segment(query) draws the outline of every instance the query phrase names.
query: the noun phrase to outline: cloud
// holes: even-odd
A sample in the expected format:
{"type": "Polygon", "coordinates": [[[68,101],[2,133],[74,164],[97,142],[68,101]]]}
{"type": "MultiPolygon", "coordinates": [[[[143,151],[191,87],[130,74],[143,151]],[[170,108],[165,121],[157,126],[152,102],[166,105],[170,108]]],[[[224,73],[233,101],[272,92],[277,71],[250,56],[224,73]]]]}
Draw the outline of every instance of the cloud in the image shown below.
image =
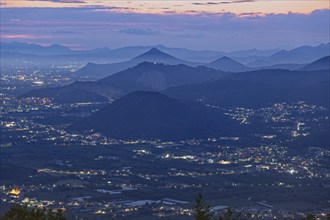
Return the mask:
{"type": "Polygon", "coordinates": [[[3,34],[2,36],[1,34],[1,39],[12,40],[19,40],[36,39],[48,39],[52,37],[50,36],[42,36],[38,35],[24,34],[3,34]]]}
{"type": "Polygon", "coordinates": [[[157,34],[157,32],[149,29],[123,29],[118,31],[121,33],[129,34],[138,35],[153,35],[157,34]]]}
{"type": "Polygon", "coordinates": [[[92,11],[103,12],[120,12],[118,13],[125,12],[131,12],[139,10],[137,9],[139,8],[127,7],[112,6],[110,7],[102,7],[94,8],[94,6],[92,5],[88,5],[90,6],[85,6],[86,9],[90,8],[94,10],[92,11]]]}
{"type": "Polygon", "coordinates": [[[191,11],[186,14],[178,14],[172,13],[159,15],[155,14],[122,13],[114,12],[107,8],[73,8],[7,8],[1,9],[1,30],[6,36],[0,40],[8,41],[17,39],[30,42],[39,43],[57,42],[63,44],[79,44],[86,48],[105,47],[116,48],[131,45],[153,45],[162,44],[175,47],[185,47],[195,49],[231,50],[256,48],[263,49],[279,48],[288,49],[302,45],[313,45],[329,41],[329,16],[330,10],[319,10],[309,14],[290,13],[286,14],[269,14],[247,13],[237,15],[233,13],[223,12],[214,13],[191,11]]]}
{"type": "Polygon", "coordinates": [[[257,0],[237,0],[231,3],[245,3],[250,2],[254,2],[257,0]]]}
{"type": "Polygon", "coordinates": [[[79,33],[75,31],[61,30],[57,30],[59,31],[54,31],[51,33],[60,34],[72,34],[79,33]]]}
{"type": "Polygon", "coordinates": [[[43,1],[57,3],[87,3],[83,0],[28,0],[31,1],[43,1]]]}
{"type": "Polygon", "coordinates": [[[202,6],[206,6],[210,5],[208,6],[217,5],[226,4],[241,3],[251,2],[255,2],[255,0],[235,0],[231,1],[224,1],[208,2],[194,2],[190,4],[195,5],[202,6]]]}

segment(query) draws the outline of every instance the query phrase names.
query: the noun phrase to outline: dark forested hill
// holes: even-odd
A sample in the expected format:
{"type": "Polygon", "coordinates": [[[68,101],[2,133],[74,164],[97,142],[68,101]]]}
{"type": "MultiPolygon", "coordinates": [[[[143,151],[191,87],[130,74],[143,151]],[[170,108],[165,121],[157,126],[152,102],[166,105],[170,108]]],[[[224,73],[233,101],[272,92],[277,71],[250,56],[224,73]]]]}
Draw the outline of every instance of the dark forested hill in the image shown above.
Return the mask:
{"type": "Polygon", "coordinates": [[[91,116],[71,126],[70,129],[81,131],[88,130],[92,130],[99,131],[115,138],[128,139],[156,139],[171,140],[193,138],[204,138],[210,135],[219,135],[226,132],[226,128],[233,126],[233,122],[210,109],[203,106],[192,104],[187,104],[157,92],[139,92],[131,93],[118,100],[91,116]]]}

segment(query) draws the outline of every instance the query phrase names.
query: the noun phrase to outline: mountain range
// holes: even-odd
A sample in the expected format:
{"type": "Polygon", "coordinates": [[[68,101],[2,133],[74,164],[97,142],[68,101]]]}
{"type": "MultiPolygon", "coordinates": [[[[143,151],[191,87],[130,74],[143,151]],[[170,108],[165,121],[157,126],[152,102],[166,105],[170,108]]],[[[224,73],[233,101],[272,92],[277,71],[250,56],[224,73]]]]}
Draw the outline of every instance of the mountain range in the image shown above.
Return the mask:
{"type": "Polygon", "coordinates": [[[105,58],[110,62],[118,60],[127,60],[137,56],[153,48],[155,48],[185,60],[190,60],[196,62],[203,62],[207,63],[219,57],[225,56],[232,57],[246,57],[255,56],[259,57],[268,56],[278,51],[279,50],[260,50],[254,49],[229,52],[206,50],[199,51],[182,48],[177,48],[167,47],[163,45],[147,46],[131,46],[113,49],[106,47],[87,50],[73,50],[68,47],[59,44],[55,44],[48,46],[43,46],[31,43],[23,43],[14,41],[16,42],[1,42],[1,52],[13,52],[32,55],[49,55],[64,56],[68,57],[73,56],[82,59],[86,58],[91,60],[105,58]]]}
{"type": "Polygon", "coordinates": [[[152,49],[128,61],[118,63],[106,64],[100,64],[88,63],[87,65],[76,72],[76,75],[80,77],[95,78],[100,78],[111,75],[122,70],[135,66],[140,63],[145,62],[150,62],[168,64],[174,65],[177,64],[182,64],[194,67],[199,66],[203,66],[211,68],[218,70],[229,72],[241,72],[249,70],[249,68],[238,62],[233,60],[228,57],[222,57],[211,62],[207,64],[201,63],[197,63],[185,61],[168,54],[161,51],[156,48],[152,48],[152,49]]]}
{"type": "Polygon", "coordinates": [[[124,70],[105,78],[93,82],[89,81],[85,82],[81,82],[77,81],[69,85],[55,88],[50,88],[36,89],[22,95],[21,97],[50,97],[54,99],[54,101],[61,103],[80,102],[86,102],[88,98],[92,101],[101,101],[110,98],[117,98],[130,92],[138,90],[159,91],[175,86],[179,86],[191,84],[197,84],[218,79],[226,73],[205,67],[192,67],[181,64],[177,65],[169,65],[158,63],[153,63],[143,62],[134,67],[124,70]]]}
{"type": "MultiPolygon", "coordinates": [[[[192,63],[199,63],[203,65],[207,65],[211,62],[222,57],[228,57],[250,68],[264,69],[274,65],[280,65],[283,67],[293,69],[294,65],[309,63],[322,57],[330,55],[329,48],[329,43],[323,44],[316,46],[303,46],[289,50],[257,50],[257,49],[228,52],[205,50],[198,51],[181,48],[172,48],[161,45],[151,46],[132,46],[114,49],[107,48],[107,47],[88,50],[73,50],[62,45],[56,44],[45,46],[16,42],[7,43],[1,42],[0,52],[2,57],[1,62],[2,66],[10,65],[14,62],[16,66],[25,65],[26,61],[33,65],[53,65],[54,63],[64,65],[75,63],[82,67],[89,62],[99,64],[124,62],[132,59],[154,48],[156,48],[175,57],[182,61],[179,63],[188,64],[181,60],[192,63]]],[[[302,66],[297,66],[298,70],[302,66]]]]}
{"type": "MultiPolygon", "coordinates": [[[[97,81],[79,82],[78,81],[63,87],[36,89],[22,95],[21,97],[49,97],[60,103],[95,101],[103,101],[109,99],[116,99],[124,95],[137,90],[153,91],[163,91],[167,94],[173,97],[193,101],[204,99],[208,102],[216,105],[225,106],[245,106],[249,107],[258,106],[264,106],[272,103],[281,102],[306,101],[320,105],[327,106],[329,105],[328,93],[329,89],[329,70],[298,71],[294,71],[279,69],[267,69],[237,73],[227,73],[202,66],[198,67],[190,67],[182,64],[174,65],[144,62],[133,67],[97,81]]],[[[324,58],[305,66],[310,69],[314,66],[320,67],[319,63],[326,67],[324,60],[329,62],[329,58],[324,58]]]]}
{"type": "Polygon", "coordinates": [[[319,45],[314,47],[312,46],[303,46],[290,50],[283,50],[279,51],[272,55],[249,63],[247,65],[251,67],[255,67],[268,66],[278,64],[303,64],[312,62],[323,57],[328,56],[330,55],[330,43],[326,43],[326,44],[323,43],[319,45]]]}
{"type": "MultiPolygon", "coordinates": [[[[98,79],[103,77],[108,76],[119,71],[129,68],[138,64],[142,62],[153,62],[169,64],[183,64],[194,67],[202,65],[211,68],[227,72],[242,72],[251,70],[266,69],[281,69],[296,70],[301,68],[306,65],[305,62],[290,63],[290,60],[280,62],[275,60],[278,59],[279,55],[274,54],[276,59],[271,58],[270,61],[262,61],[265,66],[252,67],[243,64],[231,58],[225,56],[218,58],[214,60],[209,63],[200,63],[185,61],[168,54],[161,51],[156,48],[152,48],[152,49],[128,61],[118,63],[106,64],[98,64],[88,63],[87,65],[76,72],[76,75],[80,77],[94,78],[98,79]]],[[[311,62],[317,59],[322,58],[317,55],[322,54],[329,55],[329,51],[326,53],[326,48],[330,49],[328,44],[323,44],[316,47],[304,47],[289,51],[289,55],[284,56],[289,56],[298,57],[297,59],[305,61],[317,57],[309,62],[311,62]],[[309,55],[309,51],[314,51],[313,54],[315,55],[309,55]],[[306,56],[307,53],[309,57],[306,56]],[[304,53],[304,49],[306,50],[304,53]]],[[[282,53],[286,54],[285,52],[282,53]]]]}
{"type": "Polygon", "coordinates": [[[135,62],[141,62],[135,66],[121,71],[96,81],[75,82],[62,87],[37,89],[24,94],[20,97],[49,97],[60,103],[91,102],[106,102],[111,98],[115,101],[92,115],[72,124],[68,129],[75,131],[94,131],[101,132],[112,138],[123,139],[146,139],[179,140],[212,137],[222,135],[231,135],[241,132],[242,127],[237,125],[234,121],[224,117],[218,109],[230,107],[257,108],[273,105],[274,103],[303,101],[329,108],[329,88],[330,84],[329,80],[330,72],[329,65],[330,61],[329,57],[324,57],[304,66],[298,71],[293,71],[282,69],[265,69],[235,73],[219,71],[214,68],[242,68],[237,72],[249,68],[227,57],[223,57],[211,63],[213,68],[204,66],[193,67],[182,64],[169,65],[157,61],[175,63],[181,60],[155,49],[151,49],[146,53],[131,59],[135,62]],[[216,106],[219,108],[211,108],[206,106],[216,106]],[[143,62],[146,59],[154,62],[143,62]]]}
{"type": "Polygon", "coordinates": [[[70,48],[63,46],[59,44],[52,44],[48,46],[43,46],[36,44],[25,43],[15,42],[5,43],[7,42],[0,42],[1,52],[7,52],[24,54],[43,55],[53,55],[66,54],[73,53],[73,52],[70,48]]]}

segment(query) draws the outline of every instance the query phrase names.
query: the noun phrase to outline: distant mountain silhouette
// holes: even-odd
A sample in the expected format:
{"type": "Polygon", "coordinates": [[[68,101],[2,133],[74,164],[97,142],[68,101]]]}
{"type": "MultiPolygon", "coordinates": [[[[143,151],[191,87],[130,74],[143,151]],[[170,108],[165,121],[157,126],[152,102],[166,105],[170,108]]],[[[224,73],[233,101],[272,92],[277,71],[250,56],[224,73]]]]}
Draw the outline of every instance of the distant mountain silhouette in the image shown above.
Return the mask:
{"type": "MultiPolygon", "coordinates": [[[[131,59],[153,48],[157,48],[157,49],[170,54],[181,59],[188,60],[196,62],[209,62],[217,57],[224,56],[239,58],[246,58],[250,60],[254,58],[247,58],[249,57],[258,56],[263,57],[271,55],[279,50],[260,50],[254,49],[229,52],[225,52],[212,50],[205,50],[199,51],[191,50],[183,48],[175,48],[167,47],[163,45],[155,45],[153,46],[131,46],[113,49],[107,47],[91,49],[92,50],[79,50],[69,51],[67,47],[67,49],[60,52],[61,57],[54,57],[55,59],[60,58],[66,57],[68,59],[72,59],[76,60],[94,62],[98,63],[111,62],[116,62],[131,59]]],[[[40,54],[40,49],[43,50],[48,47],[35,44],[29,44],[17,42],[2,42],[0,48],[1,52],[14,52],[24,54],[36,55],[40,54]],[[39,48],[35,51],[30,49],[31,46],[39,48]]],[[[41,55],[51,55],[54,53],[43,53],[41,55]]],[[[57,52],[55,55],[59,55],[57,52]]],[[[66,47],[61,45],[59,46],[66,47]]],[[[30,57],[26,57],[27,59],[30,57]]]]}
{"type": "Polygon", "coordinates": [[[22,97],[51,97],[57,102],[61,103],[86,101],[90,97],[90,101],[97,100],[104,100],[104,98],[117,98],[132,91],[140,90],[159,91],[174,86],[178,86],[201,83],[218,79],[224,75],[223,72],[203,67],[190,67],[182,64],[178,65],[167,65],[159,63],[151,63],[145,62],[136,66],[112,75],[103,79],[93,82],[76,82],[66,86],[55,88],[36,89],[21,96],[22,97]]]}
{"type": "Polygon", "coordinates": [[[3,42],[1,42],[1,52],[9,52],[14,53],[12,52],[19,53],[27,54],[42,55],[56,55],[67,54],[72,52],[70,48],[57,44],[53,44],[49,46],[43,46],[36,44],[27,43],[13,42],[9,43],[3,42]]]}
{"type": "Polygon", "coordinates": [[[300,70],[307,71],[324,70],[329,70],[330,68],[330,56],[325,56],[327,57],[324,57],[313,62],[307,65],[300,69],[300,70]]]}
{"type": "MultiPolygon", "coordinates": [[[[229,52],[207,50],[197,51],[181,48],[172,48],[161,45],[149,46],[132,46],[114,49],[105,47],[88,50],[72,50],[68,47],[58,44],[54,44],[49,46],[45,46],[29,43],[14,42],[0,42],[0,51],[2,56],[1,63],[10,65],[11,61],[15,60],[16,56],[23,58],[14,64],[22,65],[23,61],[38,62],[34,58],[38,55],[42,62],[50,64],[55,63],[60,63],[64,65],[69,62],[78,61],[85,63],[89,62],[94,63],[117,63],[133,59],[154,48],[163,52],[171,55],[182,60],[189,60],[197,63],[187,62],[182,64],[193,66],[200,65],[205,65],[215,58],[225,56],[229,57],[249,67],[255,67],[270,66],[278,64],[306,64],[325,56],[329,56],[329,43],[316,46],[303,46],[290,50],[259,50],[255,49],[229,52]]],[[[117,69],[112,72],[117,72],[124,69],[118,67],[121,65],[115,65],[117,69]]],[[[133,66],[138,65],[136,62],[133,66]]]]}
{"type": "Polygon", "coordinates": [[[228,57],[224,56],[204,66],[211,68],[228,72],[243,72],[248,70],[248,67],[228,57]]]}
{"type": "Polygon", "coordinates": [[[314,72],[301,71],[275,70],[263,70],[232,74],[226,76],[216,81],[203,83],[198,85],[190,85],[179,87],[170,88],[163,93],[179,99],[188,100],[205,100],[205,102],[222,107],[234,106],[249,107],[260,107],[279,102],[290,102],[305,101],[319,105],[329,107],[329,70],[323,71],[312,71],[314,72]]]}
{"type": "Polygon", "coordinates": [[[190,138],[204,138],[210,135],[220,135],[228,126],[229,120],[215,113],[203,106],[195,105],[190,105],[156,92],[148,92],[138,91],[129,94],[109,105],[95,114],[72,125],[69,129],[81,131],[88,130],[93,130],[101,132],[113,138],[128,139],[151,139],[174,140],[182,140],[190,138]]]}
{"type": "Polygon", "coordinates": [[[76,72],[76,76],[83,76],[93,78],[102,78],[113,74],[131,67],[133,67],[142,62],[149,62],[169,64],[174,65],[179,64],[183,64],[191,66],[197,66],[201,63],[194,63],[182,60],[170,55],[163,52],[155,48],[153,48],[148,51],[128,61],[118,63],[108,64],[97,64],[89,63],[85,66],[76,72]]]}
{"type": "Polygon", "coordinates": [[[286,63],[304,64],[312,62],[322,57],[329,56],[330,54],[330,43],[326,43],[328,44],[321,44],[317,46],[313,47],[314,46],[303,46],[290,50],[282,50],[268,57],[254,61],[249,63],[248,66],[251,67],[270,66],[270,65],[286,63]]]}
{"type": "Polygon", "coordinates": [[[148,61],[149,62],[159,62],[159,60],[165,60],[168,62],[178,62],[178,58],[175,58],[175,57],[163,52],[156,48],[153,48],[151,49],[145,53],[142,54],[134,58],[133,59],[133,60],[137,60],[140,62],[145,62],[146,58],[148,61]]]}

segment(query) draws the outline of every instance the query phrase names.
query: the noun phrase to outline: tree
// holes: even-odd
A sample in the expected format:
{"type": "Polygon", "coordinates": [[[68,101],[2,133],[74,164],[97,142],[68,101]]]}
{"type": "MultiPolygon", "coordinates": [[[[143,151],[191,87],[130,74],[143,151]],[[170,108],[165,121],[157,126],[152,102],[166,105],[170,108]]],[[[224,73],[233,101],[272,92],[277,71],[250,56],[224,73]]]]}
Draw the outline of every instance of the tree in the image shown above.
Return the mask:
{"type": "Polygon", "coordinates": [[[16,205],[12,207],[11,207],[9,211],[4,214],[4,216],[0,217],[0,220],[66,220],[66,219],[62,214],[61,210],[56,211],[58,212],[53,212],[52,210],[48,210],[48,211],[44,208],[45,209],[35,208],[29,208],[26,206],[22,206],[16,205]]]}
{"type": "Polygon", "coordinates": [[[316,220],[317,219],[315,215],[316,214],[306,214],[306,217],[303,218],[303,220],[316,220]]]}
{"type": "Polygon", "coordinates": [[[205,202],[205,201],[201,193],[199,193],[195,201],[194,210],[194,215],[196,220],[210,220],[212,219],[214,214],[211,209],[211,206],[205,202]]]}
{"type": "Polygon", "coordinates": [[[233,220],[236,218],[233,218],[233,212],[231,208],[228,208],[225,213],[221,216],[220,215],[219,220],[233,220]]]}

